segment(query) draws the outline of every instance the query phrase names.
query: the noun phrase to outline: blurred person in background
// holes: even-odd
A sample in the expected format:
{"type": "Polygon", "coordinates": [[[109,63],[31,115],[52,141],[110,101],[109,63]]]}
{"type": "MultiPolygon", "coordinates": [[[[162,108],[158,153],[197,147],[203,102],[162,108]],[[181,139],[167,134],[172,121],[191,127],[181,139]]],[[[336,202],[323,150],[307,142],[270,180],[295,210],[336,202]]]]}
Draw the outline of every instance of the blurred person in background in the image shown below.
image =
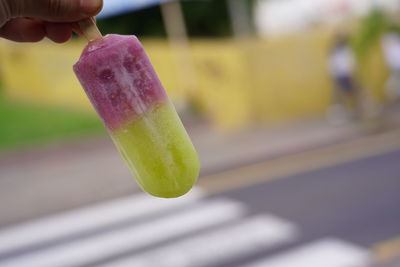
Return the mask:
{"type": "Polygon", "coordinates": [[[328,120],[334,124],[339,124],[347,122],[348,120],[359,118],[359,104],[358,93],[359,89],[357,86],[354,75],[356,66],[355,57],[349,42],[349,37],[347,33],[339,33],[335,38],[329,56],[329,71],[334,85],[332,106],[328,109],[328,120]]]}
{"type": "Polygon", "coordinates": [[[387,99],[390,104],[397,103],[400,99],[400,38],[399,33],[394,30],[396,29],[390,29],[387,33],[383,35],[382,40],[382,46],[385,59],[388,69],[390,73],[385,87],[387,99]]]}
{"type": "Polygon", "coordinates": [[[0,36],[13,41],[24,42],[36,42],[41,40],[46,37],[55,42],[61,43],[69,40],[73,30],[79,31],[77,26],[73,23],[80,20],[97,14],[102,8],[102,0],[60,0],[56,1],[52,0],[0,0],[0,36]]]}

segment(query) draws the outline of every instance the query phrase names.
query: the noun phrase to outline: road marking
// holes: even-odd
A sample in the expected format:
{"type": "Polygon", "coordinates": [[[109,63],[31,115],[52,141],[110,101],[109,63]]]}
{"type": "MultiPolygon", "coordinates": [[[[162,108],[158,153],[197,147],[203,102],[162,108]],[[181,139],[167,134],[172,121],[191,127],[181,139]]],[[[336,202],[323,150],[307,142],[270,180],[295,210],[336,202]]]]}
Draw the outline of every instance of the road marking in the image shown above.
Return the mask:
{"type": "Polygon", "coordinates": [[[167,246],[117,261],[97,266],[100,267],[146,267],[150,266],[165,267],[191,267],[214,266],[230,260],[238,259],[249,254],[262,251],[270,248],[274,248],[287,243],[294,242],[300,235],[299,230],[295,225],[281,218],[271,215],[259,215],[241,222],[235,225],[227,227],[204,234],[182,240],[167,246]]]}
{"type": "Polygon", "coordinates": [[[212,194],[229,191],[238,188],[257,184],[305,172],[345,163],[395,151],[400,149],[400,130],[395,130],[390,132],[370,137],[362,138],[342,144],[334,145],[327,147],[272,160],[262,162],[205,176],[199,180],[199,184],[207,193],[212,194]]]}
{"type": "Polygon", "coordinates": [[[400,257],[400,236],[395,238],[381,242],[375,245],[372,250],[373,250],[375,260],[379,262],[387,262],[395,259],[400,257]]]}
{"type": "Polygon", "coordinates": [[[341,240],[333,238],[326,238],[303,246],[270,258],[260,260],[254,263],[244,266],[247,267],[322,267],[361,267],[368,266],[371,262],[370,256],[367,250],[357,246],[341,240]]]}
{"type": "Polygon", "coordinates": [[[67,237],[73,234],[77,235],[100,228],[110,226],[116,223],[128,220],[133,220],[156,214],[165,211],[191,204],[201,198],[204,194],[199,189],[195,189],[185,197],[174,199],[159,199],[143,194],[136,196],[119,199],[108,202],[75,210],[57,215],[47,217],[5,229],[0,231],[0,256],[14,251],[20,249],[36,245],[58,239],[67,237]]]}
{"type": "Polygon", "coordinates": [[[0,262],[0,266],[14,267],[29,266],[52,267],[71,266],[87,264],[91,262],[148,246],[205,228],[217,225],[237,219],[245,214],[245,208],[243,204],[231,200],[223,199],[220,199],[208,202],[204,202],[194,205],[192,209],[188,209],[162,218],[154,221],[148,221],[144,222],[139,225],[134,225],[128,228],[117,229],[91,237],[79,239],[65,244],[60,244],[44,250],[26,254],[0,262]]]}

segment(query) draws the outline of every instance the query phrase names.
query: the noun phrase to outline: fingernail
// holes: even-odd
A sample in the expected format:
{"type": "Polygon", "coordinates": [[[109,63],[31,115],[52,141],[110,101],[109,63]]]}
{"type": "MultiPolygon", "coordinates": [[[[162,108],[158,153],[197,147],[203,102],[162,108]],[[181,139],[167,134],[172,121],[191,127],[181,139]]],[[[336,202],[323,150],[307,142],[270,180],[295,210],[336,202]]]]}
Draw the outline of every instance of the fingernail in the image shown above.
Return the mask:
{"type": "Polygon", "coordinates": [[[84,10],[82,11],[90,15],[94,14],[95,12],[100,10],[102,6],[102,0],[80,0],[81,8],[84,10]]]}

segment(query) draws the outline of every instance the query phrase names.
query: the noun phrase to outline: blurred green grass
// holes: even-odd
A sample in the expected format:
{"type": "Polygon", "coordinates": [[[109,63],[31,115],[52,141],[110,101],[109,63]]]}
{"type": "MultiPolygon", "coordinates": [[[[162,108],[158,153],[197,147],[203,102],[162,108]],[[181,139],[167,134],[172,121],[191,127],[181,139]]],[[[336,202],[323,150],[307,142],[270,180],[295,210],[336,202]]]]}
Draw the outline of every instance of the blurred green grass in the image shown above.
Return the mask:
{"type": "Polygon", "coordinates": [[[65,139],[78,138],[85,135],[100,133],[105,131],[101,121],[95,115],[73,111],[61,108],[45,107],[38,105],[10,101],[0,96],[0,149],[10,149],[29,145],[60,141],[65,139]]]}

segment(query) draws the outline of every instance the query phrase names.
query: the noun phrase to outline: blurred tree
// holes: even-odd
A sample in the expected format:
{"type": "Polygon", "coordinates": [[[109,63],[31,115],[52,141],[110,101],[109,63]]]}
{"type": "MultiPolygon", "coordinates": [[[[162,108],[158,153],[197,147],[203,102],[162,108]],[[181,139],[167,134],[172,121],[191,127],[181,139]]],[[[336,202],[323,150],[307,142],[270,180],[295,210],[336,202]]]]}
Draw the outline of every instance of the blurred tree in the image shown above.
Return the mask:
{"type": "Polygon", "coordinates": [[[357,57],[359,61],[363,61],[366,56],[370,50],[376,43],[380,41],[382,34],[389,29],[390,25],[391,25],[384,11],[379,9],[375,9],[365,18],[359,31],[355,35],[353,42],[353,46],[355,50],[357,57]]]}
{"type": "Polygon", "coordinates": [[[183,1],[182,6],[188,31],[189,36],[204,37],[224,37],[229,36],[232,34],[227,7],[226,1],[216,0],[208,0],[204,1],[183,1]]]}
{"type": "Polygon", "coordinates": [[[103,34],[115,33],[118,34],[134,34],[140,36],[165,37],[166,33],[164,28],[160,10],[161,9],[157,6],[149,8],[117,16],[99,20],[98,21],[99,28],[102,30],[103,34]]]}
{"type": "MultiPolygon", "coordinates": [[[[189,36],[194,37],[226,37],[232,35],[232,28],[228,12],[227,4],[227,0],[196,0],[192,1],[181,1],[184,15],[187,26],[189,36]]],[[[104,34],[112,33],[125,34],[133,34],[141,36],[160,37],[165,37],[166,33],[159,6],[153,7],[106,19],[102,19],[98,21],[99,26],[104,34]]],[[[251,13],[254,0],[242,0],[246,1],[248,8],[247,12],[251,13]]]]}

